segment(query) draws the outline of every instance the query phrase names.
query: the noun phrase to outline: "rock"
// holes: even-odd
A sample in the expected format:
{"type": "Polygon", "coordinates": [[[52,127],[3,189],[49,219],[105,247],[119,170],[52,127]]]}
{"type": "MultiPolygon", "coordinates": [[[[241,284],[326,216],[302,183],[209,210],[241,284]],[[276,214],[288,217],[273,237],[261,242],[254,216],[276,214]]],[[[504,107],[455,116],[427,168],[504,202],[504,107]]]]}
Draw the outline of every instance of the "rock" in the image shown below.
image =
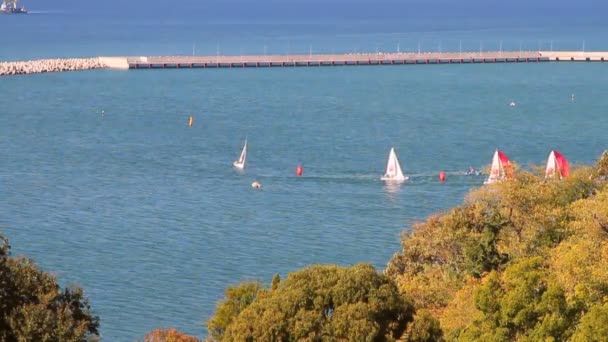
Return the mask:
{"type": "Polygon", "coordinates": [[[49,59],[24,61],[10,62],[0,62],[0,76],[9,75],[53,72],[67,71],[86,70],[106,68],[111,67],[103,62],[101,58],[75,58],[73,59],[49,59]]]}

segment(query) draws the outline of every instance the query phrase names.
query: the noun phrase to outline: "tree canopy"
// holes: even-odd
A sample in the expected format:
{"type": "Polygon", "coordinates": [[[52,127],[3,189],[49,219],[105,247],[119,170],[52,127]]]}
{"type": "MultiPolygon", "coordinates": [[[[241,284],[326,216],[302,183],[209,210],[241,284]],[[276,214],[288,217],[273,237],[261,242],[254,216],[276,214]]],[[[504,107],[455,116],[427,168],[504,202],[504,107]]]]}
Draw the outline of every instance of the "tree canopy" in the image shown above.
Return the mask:
{"type": "Polygon", "coordinates": [[[388,277],[380,274],[369,264],[362,264],[349,267],[342,267],[331,265],[317,265],[289,274],[286,279],[281,281],[275,276],[271,290],[260,289],[251,297],[256,288],[249,283],[236,287],[229,288],[226,293],[226,299],[218,305],[218,313],[209,321],[209,329],[213,338],[224,341],[296,341],[346,340],[389,341],[399,338],[403,333],[407,325],[413,318],[412,306],[399,294],[395,285],[388,277]],[[232,312],[231,318],[222,320],[231,322],[218,335],[217,324],[218,314],[224,317],[225,312],[232,312]],[[249,303],[244,309],[234,303],[249,303]]]}
{"type": "Polygon", "coordinates": [[[57,283],[56,278],[48,273],[41,271],[32,260],[21,257],[12,257],[10,252],[11,248],[6,237],[0,236],[0,341],[86,341],[97,340],[98,336],[99,319],[92,315],[88,301],[79,287],[74,286],[62,289],[57,283]]]}
{"type": "Polygon", "coordinates": [[[394,255],[387,268],[387,274],[396,281],[402,294],[411,298],[417,310],[428,310],[440,323],[443,339],[450,341],[532,341],[543,340],[560,341],[597,339],[600,334],[593,334],[605,312],[604,304],[608,301],[608,167],[608,153],[604,153],[595,167],[580,167],[564,180],[545,179],[541,173],[517,170],[514,179],[472,191],[461,206],[431,217],[425,222],[416,224],[412,232],[403,233],[401,252],[394,255]]]}

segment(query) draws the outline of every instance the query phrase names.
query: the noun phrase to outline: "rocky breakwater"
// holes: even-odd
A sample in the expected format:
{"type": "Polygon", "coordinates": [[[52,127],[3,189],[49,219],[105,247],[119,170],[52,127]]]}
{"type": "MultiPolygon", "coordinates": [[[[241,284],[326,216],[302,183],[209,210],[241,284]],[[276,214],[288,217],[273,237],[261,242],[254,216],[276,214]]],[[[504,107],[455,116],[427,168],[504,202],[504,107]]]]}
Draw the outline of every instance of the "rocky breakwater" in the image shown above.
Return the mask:
{"type": "Polygon", "coordinates": [[[108,67],[101,58],[73,58],[69,59],[50,59],[26,61],[8,62],[0,62],[0,76],[37,73],[54,72],[85,70],[105,68],[108,67]]]}

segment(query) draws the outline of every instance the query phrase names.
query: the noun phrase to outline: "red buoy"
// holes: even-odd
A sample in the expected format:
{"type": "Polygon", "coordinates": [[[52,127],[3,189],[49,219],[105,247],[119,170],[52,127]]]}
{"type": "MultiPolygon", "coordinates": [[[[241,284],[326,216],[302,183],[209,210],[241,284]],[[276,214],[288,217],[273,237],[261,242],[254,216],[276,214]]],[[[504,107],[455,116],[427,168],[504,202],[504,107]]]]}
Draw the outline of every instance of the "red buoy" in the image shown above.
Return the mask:
{"type": "Polygon", "coordinates": [[[300,165],[299,164],[296,168],[296,175],[298,176],[302,176],[303,172],[303,167],[300,165]]]}
{"type": "Polygon", "coordinates": [[[442,182],[444,182],[446,178],[446,173],[443,171],[442,170],[439,174],[439,180],[442,182]]]}

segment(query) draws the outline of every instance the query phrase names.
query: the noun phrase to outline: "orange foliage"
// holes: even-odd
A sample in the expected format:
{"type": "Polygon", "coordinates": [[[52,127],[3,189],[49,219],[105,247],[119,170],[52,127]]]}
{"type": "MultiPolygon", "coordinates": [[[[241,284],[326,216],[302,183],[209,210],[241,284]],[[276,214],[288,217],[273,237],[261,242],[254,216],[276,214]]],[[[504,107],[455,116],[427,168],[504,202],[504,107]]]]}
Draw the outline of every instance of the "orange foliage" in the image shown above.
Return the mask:
{"type": "Polygon", "coordinates": [[[180,332],[173,328],[168,328],[166,329],[157,329],[152,331],[145,335],[144,342],[201,342],[198,338],[188,335],[184,333],[180,332]]]}

